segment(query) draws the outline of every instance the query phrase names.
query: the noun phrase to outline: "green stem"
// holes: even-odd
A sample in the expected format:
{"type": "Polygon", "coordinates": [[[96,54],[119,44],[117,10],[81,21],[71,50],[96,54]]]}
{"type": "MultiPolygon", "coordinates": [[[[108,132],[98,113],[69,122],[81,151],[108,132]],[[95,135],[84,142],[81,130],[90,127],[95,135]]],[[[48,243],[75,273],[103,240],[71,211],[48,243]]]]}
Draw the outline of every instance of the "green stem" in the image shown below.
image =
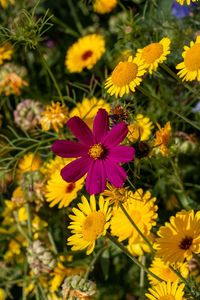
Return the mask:
{"type": "Polygon", "coordinates": [[[183,281],[188,288],[189,286],[190,291],[191,289],[186,280],[183,276],[170,265],[169,264],[169,268],[183,281]]]}
{"type": "Polygon", "coordinates": [[[154,96],[153,96],[146,90],[140,86],[137,86],[137,90],[138,90],[150,99],[159,103],[163,106],[167,108],[168,110],[182,119],[186,122],[188,123],[195,128],[199,130],[200,130],[200,127],[197,125],[192,121],[186,117],[176,111],[167,104],[166,104],[164,100],[162,101],[158,98],[154,96]]]}
{"type": "Polygon", "coordinates": [[[120,208],[121,208],[123,212],[131,223],[136,230],[143,239],[148,245],[152,251],[154,253],[155,253],[155,249],[154,251],[153,247],[149,241],[140,230],[137,226],[133,220],[129,215],[123,205],[124,204],[120,204],[120,208]]]}
{"type": "Polygon", "coordinates": [[[184,208],[188,210],[189,209],[191,209],[191,204],[192,204],[190,199],[186,194],[183,183],[179,174],[179,171],[176,164],[172,159],[173,158],[169,157],[169,160],[171,164],[174,171],[174,174],[176,178],[177,182],[184,197],[179,197],[179,199],[183,207],[184,208]]]}
{"type": "Polygon", "coordinates": [[[35,292],[36,300],[41,300],[41,299],[38,287],[37,283],[35,281],[35,292]]]}
{"type": "Polygon", "coordinates": [[[42,296],[43,300],[48,300],[46,296],[43,288],[40,282],[37,283],[37,284],[40,292],[42,296]]]}
{"type": "Polygon", "coordinates": [[[80,34],[83,35],[83,29],[82,25],[79,20],[79,17],[78,17],[75,9],[73,4],[71,0],[68,0],[68,4],[70,8],[71,14],[74,19],[76,26],[80,34]]]}
{"type": "Polygon", "coordinates": [[[164,70],[176,80],[184,85],[190,92],[194,93],[193,89],[186,83],[182,81],[182,79],[174,72],[164,63],[160,65],[163,69],[164,70]]]}
{"type": "Polygon", "coordinates": [[[58,253],[56,245],[52,235],[50,231],[48,231],[48,237],[53,249],[54,254],[57,255],[58,255],[58,253]]]}
{"type": "Polygon", "coordinates": [[[42,62],[43,65],[46,70],[49,74],[49,75],[51,78],[57,91],[59,96],[62,103],[63,105],[64,103],[64,101],[61,91],[57,82],[54,75],[53,74],[46,61],[39,47],[40,46],[37,46],[37,50],[41,58],[42,62]]]}
{"type": "Polygon", "coordinates": [[[15,219],[17,223],[17,227],[20,233],[27,239],[28,243],[32,242],[31,241],[30,237],[29,237],[25,231],[23,229],[19,221],[17,216],[15,216],[15,219]]]}
{"type": "Polygon", "coordinates": [[[163,280],[149,270],[141,263],[129,252],[125,246],[122,245],[124,244],[119,243],[117,239],[114,237],[110,235],[111,234],[107,232],[106,235],[110,240],[126,254],[131,260],[141,268],[143,268],[144,271],[160,282],[164,281],[163,280]]]}
{"type": "Polygon", "coordinates": [[[30,205],[27,201],[26,205],[26,209],[28,217],[28,230],[30,239],[32,239],[32,225],[31,214],[30,209],[30,205]]]}
{"type": "Polygon", "coordinates": [[[88,278],[89,274],[91,271],[91,270],[93,267],[96,261],[105,249],[103,248],[101,248],[94,257],[89,265],[85,274],[84,278],[85,282],[88,278]]]}
{"type": "MultiPolygon", "coordinates": [[[[144,270],[142,267],[140,270],[140,298],[142,299],[144,295],[143,296],[144,292],[144,273],[145,275],[144,270]]],[[[146,259],[145,255],[144,257],[143,255],[141,258],[141,262],[144,266],[145,265],[146,259]]]]}
{"type": "Polygon", "coordinates": [[[28,282],[26,281],[33,281],[33,280],[38,278],[36,277],[29,277],[31,278],[26,278],[14,280],[12,280],[0,283],[0,286],[12,285],[24,282],[24,281],[28,282]]]}

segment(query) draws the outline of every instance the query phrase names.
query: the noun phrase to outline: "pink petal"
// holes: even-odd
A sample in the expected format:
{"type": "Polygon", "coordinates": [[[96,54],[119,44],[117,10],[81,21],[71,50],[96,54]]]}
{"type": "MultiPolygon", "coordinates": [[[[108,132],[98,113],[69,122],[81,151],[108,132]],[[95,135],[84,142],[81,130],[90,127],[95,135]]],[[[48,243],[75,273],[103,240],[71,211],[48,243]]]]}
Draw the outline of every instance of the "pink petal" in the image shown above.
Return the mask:
{"type": "Polygon", "coordinates": [[[102,139],[106,136],[109,129],[109,121],[108,114],[105,109],[99,109],[96,116],[94,120],[93,127],[93,133],[96,138],[97,142],[100,143],[102,139]]]}
{"type": "Polygon", "coordinates": [[[89,128],[85,123],[85,122],[78,117],[75,116],[68,120],[67,125],[76,138],[82,143],[84,144],[91,145],[96,143],[96,141],[93,135],[91,130],[89,128]]]}
{"type": "Polygon", "coordinates": [[[73,158],[83,156],[88,153],[89,146],[85,145],[75,142],[67,140],[58,140],[54,142],[52,146],[52,150],[55,154],[64,158],[73,158]]]}
{"type": "Polygon", "coordinates": [[[108,153],[107,158],[112,161],[118,163],[123,163],[131,161],[134,157],[134,155],[135,149],[132,147],[120,145],[121,146],[116,146],[108,150],[108,153]]]}
{"type": "Polygon", "coordinates": [[[68,182],[75,182],[85,175],[87,173],[91,163],[94,160],[89,157],[83,157],[78,159],[77,159],[74,161],[73,161],[64,167],[61,171],[61,175],[64,180],[68,182]]]}
{"type": "Polygon", "coordinates": [[[125,171],[121,166],[116,163],[111,161],[108,159],[107,158],[104,162],[104,163],[106,170],[106,176],[107,176],[109,181],[116,187],[122,187],[125,181],[126,181],[127,175],[125,171]]]}
{"type": "Polygon", "coordinates": [[[122,123],[115,125],[109,132],[106,136],[104,140],[102,142],[104,145],[109,147],[111,146],[115,146],[119,144],[123,141],[126,136],[128,132],[128,130],[127,126],[123,121],[122,123]]]}
{"type": "Polygon", "coordinates": [[[102,160],[100,159],[96,159],[98,160],[94,160],[89,169],[88,172],[86,180],[86,189],[90,195],[100,193],[104,191],[106,187],[106,174],[104,165],[102,160]]]}

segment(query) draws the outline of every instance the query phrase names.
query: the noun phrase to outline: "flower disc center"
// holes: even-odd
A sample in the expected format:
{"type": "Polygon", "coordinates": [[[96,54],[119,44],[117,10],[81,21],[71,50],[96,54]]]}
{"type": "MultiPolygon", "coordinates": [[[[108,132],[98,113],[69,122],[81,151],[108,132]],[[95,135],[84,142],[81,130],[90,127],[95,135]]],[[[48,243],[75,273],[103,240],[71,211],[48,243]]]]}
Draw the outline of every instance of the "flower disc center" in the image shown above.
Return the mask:
{"type": "Polygon", "coordinates": [[[184,239],[183,238],[179,245],[179,247],[183,250],[188,250],[192,244],[193,240],[193,238],[191,237],[186,236],[184,239]]]}
{"type": "Polygon", "coordinates": [[[85,60],[86,60],[92,56],[93,52],[90,50],[85,51],[82,55],[82,59],[85,60]]]}
{"type": "Polygon", "coordinates": [[[145,47],[144,48],[142,52],[142,58],[146,61],[144,62],[150,64],[155,62],[158,58],[159,59],[163,52],[163,45],[159,43],[153,43],[145,47]]]}
{"type": "Polygon", "coordinates": [[[75,183],[69,183],[66,188],[66,193],[71,193],[74,189],[76,185],[75,183]]]}
{"type": "Polygon", "coordinates": [[[157,299],[159,300],[175,300],[175,297],[172,295],[164,295],[166,296],[162,296],[157,299]]]}
{"type": "Polygon", "coordinates": [[[184,62],[186,67],[189,71],[196,71],[200,69],[200,43],[196,43],[198,44],[194,44],[187,52],[184,58],[184,62]]]}
{"type": "Polygon", "coordinates": [[[104,149],[103,145],[99,144],[94,144],[94,145],[90,147],[89,152],[90,157],[94,158],[95,160],[101,158],[102,158],[105,153],[105,147],[104,149]]]}
{"type": "Polygon", "coordinates": [[[85,240],[89,241],[93,241],[97,239],[103,232],[104,230],[104,226],[106,222],[104,214],[100,211],[94,211],[88,215],[84,221],[82,229],[82,233],[85,240]]]}
{"type": "Polygon", "coordinates": [[[137,65],[135,63],[131,62],[122,62],[118,64],[113,71],[111,77],[114,85],[118,87],[121,87],[125,86],[135,79],[137,75],[138,69],[137,65]]]}

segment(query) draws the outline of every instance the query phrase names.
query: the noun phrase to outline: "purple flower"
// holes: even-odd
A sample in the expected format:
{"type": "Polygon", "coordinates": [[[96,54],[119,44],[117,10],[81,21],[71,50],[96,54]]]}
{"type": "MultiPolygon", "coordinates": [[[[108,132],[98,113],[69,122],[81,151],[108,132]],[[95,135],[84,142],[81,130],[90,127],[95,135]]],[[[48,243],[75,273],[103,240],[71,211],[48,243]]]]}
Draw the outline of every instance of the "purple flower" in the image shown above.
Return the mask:
{"type": "Polygon", "coordinates": [[[99,109],[93,124],[93,133],[85,123],[78,117],[71,118],[67,123],[67,125],[71,131],[79,141],[80,143],[68,140],[59,140],[53,143],[52,147],[52,151],[64,158],[79,158],[66,165],[61,171],[61,175],[64,180],[68,182],[75,182],[87,173],[86,184],[86,189],[90,195],[105,191],[106,185],[106,177],[115,187],[122,187],[127,177],[125,170],[121,167],[119,163],[123,163],[131,161],[134,157],[134,148],[122,145],[117,146],[125,139],[128,132],[127,125],[123,122],[114,126],[109,132],[109,122],[108,113],[103,109],[99,109]]]}
{"type": "Polygon", "coordinates": [[[185,6],[180,4],[176,1],[173,1],[172,10],[172,14],[177,18],[183,18],[187,16],[191,13],[191,8],[195,7],[195,5],[196,4],[192,3],[188,6],[185,6]]]}

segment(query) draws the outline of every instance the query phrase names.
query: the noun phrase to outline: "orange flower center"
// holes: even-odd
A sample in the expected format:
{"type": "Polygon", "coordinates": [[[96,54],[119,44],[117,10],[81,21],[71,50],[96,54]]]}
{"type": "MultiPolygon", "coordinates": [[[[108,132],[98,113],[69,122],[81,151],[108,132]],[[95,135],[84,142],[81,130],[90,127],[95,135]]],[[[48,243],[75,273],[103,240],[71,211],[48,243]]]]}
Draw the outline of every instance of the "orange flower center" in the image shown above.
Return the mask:
{"type": "Polygon", "coordinates": [[[94,145],[90,147],[88,155],[89,153],[90,157],[94,158],[95,160],[101,158],[102,158],[105,153],[105,148],[100,144],[94,144],[94,145]]]}
{"type": "Polygon", "coordinates": [[[103,232],[104,230],[104,226],[106,222],[106,220],[104,214],[100,211],[93,211],[88,215],[84,221],[82,228],[82,230],[83,238],[88,241],[93,241],[97,239],[103,232]]]}
{"type": "Polygon", "coordinates": [[[136,77],[138,72],[138,67],[135,63],[129,62],[120,62],[115,68],[111,76],[113,84],[118,87],[122,87],[127,85],[131,83],[136,77]]]}
{"type": "Polygon", "coordinates": [[[145,47],[144,48],[142,52],[142,57],[145,61],[145,62],[149,64],[153,63],[158,59],[159,59],[163,52],[163,45],[159,43],[153,43],[145,47]]]}
{"type": "Polygon", "coordinates": [[[74,184],[76,183],[69,183],[66,188],[66,193],[71,193],[74,189],[76,185],[74,184]]]}
{"type": "Polygon", "coordinates": [[[90,50],[85,51],[82,55],[82,59],[84,60],[88,60],[87,59],[92,56],[93,52],[90,50]]]}
{"type": "Polygon", "coordinates": [[[196,43],[198,44],[194,44],[187,52],[185,56],[184,61],[186,68],[190,71],[195,71],[200,70],[200,43],[196,43]]]}

